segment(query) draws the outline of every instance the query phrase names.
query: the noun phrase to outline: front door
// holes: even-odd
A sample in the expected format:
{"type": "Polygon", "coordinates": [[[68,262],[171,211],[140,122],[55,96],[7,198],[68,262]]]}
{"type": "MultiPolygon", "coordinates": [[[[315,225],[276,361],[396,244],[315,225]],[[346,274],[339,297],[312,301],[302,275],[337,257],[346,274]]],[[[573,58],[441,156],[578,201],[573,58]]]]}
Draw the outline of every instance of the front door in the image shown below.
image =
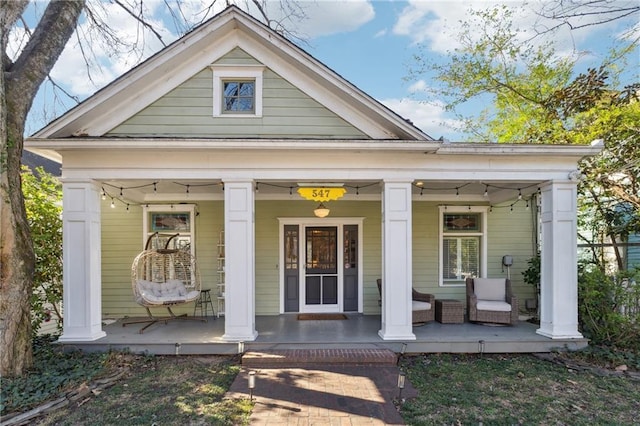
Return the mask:
{"type": "Polygon", "coordinates": [[[338,226],[311,226],[305,228],[305,275],[303,292],[303,307],[305,312],[336,312],[340,309],[338,305],[339,295],[338,258],[338,226]]]}
{"type": "Polygon", "coordinates": [[[282,304],[282,312],[359,312],[362,305],[361,271],[360,234],[361,224],[338,220],[326,225],[327,220],[323,218],[322,223],[307,223],[290,221],[282,226],[281,252],[282,272],[281,296],[282,304]]]}

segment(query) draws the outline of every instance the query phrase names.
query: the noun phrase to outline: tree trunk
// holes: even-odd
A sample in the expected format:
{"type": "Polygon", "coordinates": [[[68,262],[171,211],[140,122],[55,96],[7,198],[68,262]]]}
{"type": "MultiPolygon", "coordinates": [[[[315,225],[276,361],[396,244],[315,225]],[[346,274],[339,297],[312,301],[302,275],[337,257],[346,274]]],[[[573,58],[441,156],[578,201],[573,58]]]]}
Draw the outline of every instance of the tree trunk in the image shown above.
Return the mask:
{"type": "Polygon", "coordinates": [[[31,339],[30,303],[35,265],[35,258],[26,215],[21,187],[20,169],[25,121],[38,89],[50,71],[76,27],[78,19],[84,6],[85,1],[52,1],[47,7],[32,36],[16,61],[12,63],[6,53],[8,33],[24,9],[28,2],[23,0],[18,2],[4,2],[0,11],[0,38],[3,50],[0,62],[0,201],[0,376],[21,376],[33,363],[31,339]]]}

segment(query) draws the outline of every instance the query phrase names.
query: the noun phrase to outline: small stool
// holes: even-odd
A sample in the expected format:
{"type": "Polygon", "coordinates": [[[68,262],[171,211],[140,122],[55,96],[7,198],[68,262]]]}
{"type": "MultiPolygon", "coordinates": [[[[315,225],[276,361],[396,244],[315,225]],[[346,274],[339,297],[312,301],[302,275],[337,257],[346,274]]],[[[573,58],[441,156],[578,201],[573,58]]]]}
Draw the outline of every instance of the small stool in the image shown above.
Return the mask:
{"type": "Polygon", "coordinates": [[[202,289],[198,298],[195,303],[194,310],[194,316],[196,316],[196,311],[200,308],[200,316],[204,317],[208,317],[208,310],[210,305],[213,317],[215,313],[210,295],[210,289],[204,289],[203,291],[202,289]]]}

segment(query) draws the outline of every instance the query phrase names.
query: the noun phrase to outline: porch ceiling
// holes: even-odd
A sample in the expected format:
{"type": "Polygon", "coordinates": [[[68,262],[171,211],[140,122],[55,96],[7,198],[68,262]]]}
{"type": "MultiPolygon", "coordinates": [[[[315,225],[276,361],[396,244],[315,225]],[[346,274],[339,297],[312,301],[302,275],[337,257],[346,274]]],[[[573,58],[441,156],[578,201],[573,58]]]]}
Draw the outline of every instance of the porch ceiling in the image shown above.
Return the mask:
{"type": "MultiPolygon", "coordinates": [[[[141,203],[189,201],[223,199],[223,183],[219,180],[204,180],[184,179],[176,180],[157,180],[110,180],[100,182],[106,197],[119,199],[125,202],[141,203]]],[[[476,202],[499,203],[511,200],[517,200],[520,195],[525,199],[537,192],[542,181],[440,181],[415,179],[412,190],[415,199],[438,200],[445,202],[476,202]]],[[[311,186],[329,185],[338,183],[347,189],[344,199],[377,199],[381,196],[382,180],[346,180],[339,182],[306,182],[311,186]]],[[[256,180],[257,199],[281,199],[298,198],[297,189],[304,181],[290,181],[256,180]]]]}

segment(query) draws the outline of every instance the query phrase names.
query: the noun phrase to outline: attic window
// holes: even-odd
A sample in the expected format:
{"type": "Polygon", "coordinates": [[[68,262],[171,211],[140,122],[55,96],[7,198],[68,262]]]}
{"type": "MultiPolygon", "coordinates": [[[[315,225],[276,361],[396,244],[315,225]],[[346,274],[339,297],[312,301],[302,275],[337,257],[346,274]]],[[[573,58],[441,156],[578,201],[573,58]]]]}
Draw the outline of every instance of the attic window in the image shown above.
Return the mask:
{"type": "Polygon", "coordinates": [[[213,116],[238,117],[262,117],[262,97],[263,75],[264,66],[227,66],[221,65],[211,67],[213,71],[213,116]]]}
{"type": "Polygon", "coordinates": [[[222,101],[223,102],[222,109],[223,113],[254,113],[255,99],[255,81],[231,80],[223,80],[223,89],[224,95],[222,101]]]}

